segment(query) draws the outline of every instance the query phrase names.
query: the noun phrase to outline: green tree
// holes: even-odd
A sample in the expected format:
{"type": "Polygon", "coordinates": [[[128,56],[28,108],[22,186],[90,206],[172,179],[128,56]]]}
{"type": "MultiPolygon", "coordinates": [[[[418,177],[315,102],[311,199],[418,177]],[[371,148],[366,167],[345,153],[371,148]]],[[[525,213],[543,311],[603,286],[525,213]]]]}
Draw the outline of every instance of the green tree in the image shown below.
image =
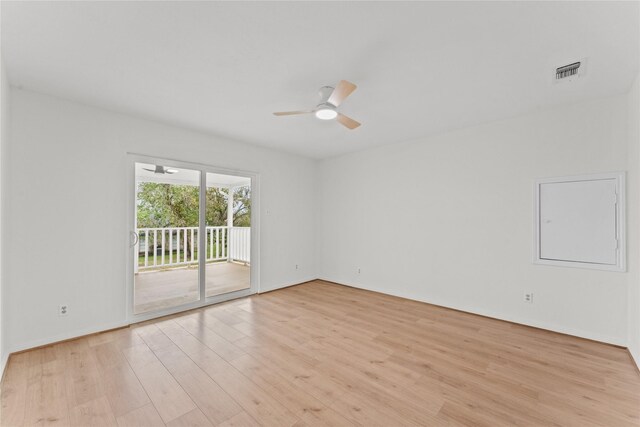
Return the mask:
{"type": "Polygon", "coordinates": [[[227,206],[228,190],[214,187],[211,187],[206,189],[206,206],[205,210],[206,224],[208,226],[227,226],[227,206]]]}
{"type": "Polygon", "coordinates": [[[193,186],[155,183],[139,183],[137,198],[137,220],[138,228],[190,227],[198,226],[199,198],[198,188],[193,186]]]}
{"type": "MultiPolygon", "coordinates": [[[[144,182],[138,184],[137,201],[137,228],[197,227],[199,223],[199,188],[195,186],[144,182]]],[[[205,213],[207,226],[227,226],[228,189],[211,187],[206,189],[206,204],[205,213]]],[[[251,191],[249,186],[239,188],[234,191],[233,216],[233,225],[239,227],[250,227],[251,205],[251,191]]],[[[188,234],[187,252],[190,256],[190,234],[188,234]]],[[[150,247],[150,253],[154,249],[150,247]]],[[[177,243],[182,246],[183,242],[177,243]]]]}
{"type": "Polygon", "coordinates": [[[233,225],[237,227],[249,227],[251,224],[251,190],[250,186],[237,188],[234,193],[234,200],[233,225]]]}

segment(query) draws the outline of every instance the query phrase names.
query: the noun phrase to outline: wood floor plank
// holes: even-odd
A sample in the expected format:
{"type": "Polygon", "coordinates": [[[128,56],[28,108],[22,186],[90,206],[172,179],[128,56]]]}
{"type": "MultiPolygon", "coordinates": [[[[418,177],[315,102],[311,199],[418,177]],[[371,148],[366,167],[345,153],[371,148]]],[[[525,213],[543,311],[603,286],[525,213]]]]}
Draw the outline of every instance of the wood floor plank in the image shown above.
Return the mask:
{"type": "Polygon", "coordinates": [[[210,422],[210,420],[197,408],[179,417],[167,424],[167,427],[212,427],[215,425],[210,422]]]}
{"type": "Polygon", "coordinates": [[[65,364],[65,374],[66,396],[69,407],[74,407],[103,397],[105,393],[103,378],[100,374],[97,363],[87,341],[79,340],[73,340],[56,346],[57,357],[65,364]]]}
{"type": "Polygon", "coordinates": [[[116,421],[119,427],[149,427],[164,426],[165,424],[157,411],[153,405],[150,403],[143,406],[118,417],[116,421]]]}
{"type": "Polygon", "coordinates": [[[640,377],[625,349],[395,297],[318,281],[182,313],[11,356],[1,388],[0,426],[57,425],[181,426],[185,425],[230,426],[427,426],[640,426],[640,377]]]}
{"type": "Polygon", "coordinates": [[[343,395],[331,405],[331,408],[345,417],[358,424],[365,426],[376,426],[385,427],[395,425],[402,419],[402,425],[415,426],[419,425],[402,418],[399,413],[395,412],[392,408],[384,404],[380,405],[370,401],[366,398],[355,392],[351,392],[343,395]]]}
{"type": "Polygon", "coordinates": [[[358,425],[353,421],[346,418],[334,410],[324,406],[321,411],[307,411],[300,419],[302,425],[313,427],[328,426],[335,426],[354,427],[358,425]]]}
{"type": "Polygon", "coordinates": [[[20,426],[24,423],[26,401],[27,379],[27,362],[29,357],[29,353],[22,353],[11,357],[7,366],[6,371],[1,390],[0,401],[0,426],[20,426]]]}
{"type": "Polygon", "coordinates": [[[243,407],[243,409],[253,417],[267,424],[275,425],[290,426],[297,422],[298,418],[261,388],[243,375],[231,365],[179,326],[175,324],[162,323],[159,328],[206,373],[243,407]]]}
{"type": "Polygon", "coordinates": [[[225,339],[232,342],[245,337],[246,335],[235,328],[226,324],[215,317],[211,315],[205,311],[203,316],[198,316],[202,321],[208,328],[212,330],[225,339]]]}
{"type": "Polygon", "coordinates": [[[255,359],[251,355],[246,355],[233,361],[232,365],[291,411],[296,416],[301,417],[308,412],[320,412],[326,408],[322,403],[309,394],[302,388],[292,383],[255,359]]]}
{"type": "Polygon", "coordinates": [[[131,347],[140,343],[140,339],[134,334],[132,334],[129,327],[126,327],[87,336],[87,341],[90,347],[94,347],[106,343],[112,343],[119,349],[131,347]]]}
{"type": "Polygon", "coordinates": [[[317,370],[311,365],[302,360],[294,350],[281,346],[257,345],[252,338],[247,338],[236,342],[244,350],[258,360],[263,360],[268,361],[269,367],[294,383],[304,388],[307,392],[326,405],[329,405],[343,394],[350,391],[349,387],[345,386],[343,381],[328,374],[317,370]]]}
{"type": "Polygon", "coordinates": [[[240,406],[214,381],[201,369],[181,350],[174,343],[173,345],[164,347],[154,352],[158,358],[205,415],[213,424],[218,424],[227,420],[242,411],[240,406]]]}
{"type": "Polygon", "coordinates": [[[70,410],[70,425],[73,427],[80,427],[93,426],[108,427],[116,425],[116,420],[113,414],[107,398],[105,396],[77,405],[70,410]]]}
{"type": "Polygon", "coordinates": [[[49,360],[44,349],[36,349],[29,353],[27,376],[27,383],[24,425],[29,426],[35,425],[44,426],[58,426],[69,425],[69,412],[66,394],[65,368],[64,361],[56,359],[49,360]]]}
{"type": "Polygon", "coordinates": [[[241,412],[241,413],[222,423],[217,426],[220,427],[257,427],[261,425],[257,422],[250,416],[245,412],[241,412]]]}
{"type": "Polygon", "coordinates": [[[111,406],[113,413],[117,417],[149,404],[150,400],[142,385],[124,356],[117,343],[111,341],[91,347],[97,361],[99,371],[101,376],[105,394],[111,406]]]}
{"type": "Polygon", "coordinates": [[[197,317],[181,318],[175,319],[176,322],[200,341],[228,362],[247,354],[234,344],[216,333],[205,325],[202,321],[199,321],[197,317]]]}
{"type": "Polygon", "coordinates": [[[140,345],[123,350],[136,375],[165,423],[173,420],[196,408],[196,405],[150,349],[145,345],[140,345]]]}

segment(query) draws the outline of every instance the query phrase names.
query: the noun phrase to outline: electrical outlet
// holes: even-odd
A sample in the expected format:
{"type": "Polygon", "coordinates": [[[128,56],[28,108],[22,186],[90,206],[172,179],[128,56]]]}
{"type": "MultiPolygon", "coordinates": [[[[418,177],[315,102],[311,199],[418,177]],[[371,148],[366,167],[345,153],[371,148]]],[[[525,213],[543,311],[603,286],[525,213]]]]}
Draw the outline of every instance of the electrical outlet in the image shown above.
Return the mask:
{"type": "Polygon", "coordinates": [[[68,314],[68,305],[66,304],[62,304],[60,305],[59,306],[59,316],[67,316],[68,314]]]}
{"type": "Polygon", "coordinates": [[[524,295],[524,302],[527,303],[532,304],[533,302],[533,293],[529,292],[525,292],[524,295]]]}
{"type": "Polygon", "coordinates": [[[358,275],[359,274],[361,273],[361,269],[359,267],[357,270],[358,275]]]}
{"type": "Polygon", "coordinates": [[[298,264],[296,264],[295,267],[296,271],[299,267],[298,264]]]}

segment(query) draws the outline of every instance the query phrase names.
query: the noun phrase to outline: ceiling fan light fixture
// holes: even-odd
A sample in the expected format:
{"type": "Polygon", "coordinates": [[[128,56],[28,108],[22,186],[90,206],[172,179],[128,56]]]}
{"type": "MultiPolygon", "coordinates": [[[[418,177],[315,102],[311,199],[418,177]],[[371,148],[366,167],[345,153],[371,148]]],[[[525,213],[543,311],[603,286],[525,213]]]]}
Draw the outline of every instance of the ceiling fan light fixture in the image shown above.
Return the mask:
{"type": "Polygon", "coordinates": [[[334,109],[326,107],[322,107],[315,111],[315,115],[318,119],[325,120],[331,120],[336,118],[337,117],[337,113],[334,109]]]}
{"type": "Polygon", "coordinates": [[[319,92],[320,98],[320,102],[313,110],[304,110],[277,112],[272,113],[276,116],[286,116],[310,114],[313,113],[317,119],[324,120],[335,120],[340,124],[350,130],[358,128],[361,124],[349,117],[336,111],[343,102],[358,86],[345,80],[341,80],[335,88],[327,86],[322,87],[319,92]]]}

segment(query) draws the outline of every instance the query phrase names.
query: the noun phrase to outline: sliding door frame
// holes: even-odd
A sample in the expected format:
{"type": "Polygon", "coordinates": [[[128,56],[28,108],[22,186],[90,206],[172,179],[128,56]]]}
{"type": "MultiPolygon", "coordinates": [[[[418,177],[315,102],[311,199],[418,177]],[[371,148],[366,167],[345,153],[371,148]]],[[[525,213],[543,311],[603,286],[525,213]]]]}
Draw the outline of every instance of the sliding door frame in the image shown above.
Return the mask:
{"type": "MultiPolygon", "coordinates": [[[[127,153],[127,186],[126,190],[127,204],[126,218],[127,232],[125,255],[126,253],[126,306],[128,323],[135,323],[230,300],[246,296],[260,292],[260,225],[259,221],[260,203],[260,195],[259,174],[254,172],[225,168],[203,164],[136,153],[127,153]],[[199,227],[199,236],[207,236],[201,231],[206,230],[206,174],[211,173],[251,178],[251,209],[250,288],[238,291],[217,295],[206,298],[206,260],[198,263],[199,272],[198,281],[200,297],[198,301],[160,310],[138,314],[134,314],[134,295],[135,289],[134,258],[131,233],[136,231],[136,184],[135,163],[161,164],[170,167],[190,169],[200,172],[199,227]]],[[[198,255],[206,254],[206,239],[198,238],[198,255]]]]}

